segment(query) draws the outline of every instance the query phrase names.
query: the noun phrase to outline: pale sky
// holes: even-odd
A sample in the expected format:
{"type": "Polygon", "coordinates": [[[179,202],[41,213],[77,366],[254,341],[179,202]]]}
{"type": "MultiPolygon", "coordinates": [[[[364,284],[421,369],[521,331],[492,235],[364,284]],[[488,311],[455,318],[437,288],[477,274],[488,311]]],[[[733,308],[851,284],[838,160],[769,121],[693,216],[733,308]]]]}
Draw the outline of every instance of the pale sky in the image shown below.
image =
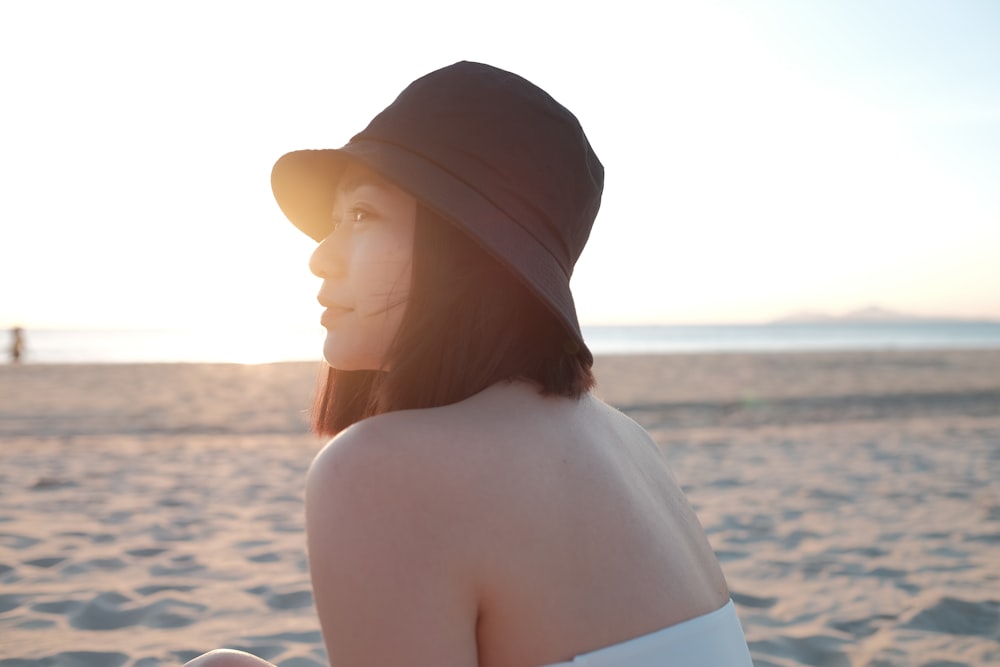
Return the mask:
{"type": "Polygon", "coordinates": [[[289,149],[341,146],[416,77],[459,60],[479,60],[516,72],[541,85],[579,117],[607,170],[604,205],[573,282],[583,323],[759,323],[802,309],[837,313],[874,304],[911,313],[1000,319],[1000,3],[989,0],[881,0],[618,2],[381,2],[43,1],[0,4],[0,327],[187,328],[273,329],[318,326],[317,281],[306,269],[313,243],[285,221],[270,195],[269,174],[274,160],[289,149]]]}

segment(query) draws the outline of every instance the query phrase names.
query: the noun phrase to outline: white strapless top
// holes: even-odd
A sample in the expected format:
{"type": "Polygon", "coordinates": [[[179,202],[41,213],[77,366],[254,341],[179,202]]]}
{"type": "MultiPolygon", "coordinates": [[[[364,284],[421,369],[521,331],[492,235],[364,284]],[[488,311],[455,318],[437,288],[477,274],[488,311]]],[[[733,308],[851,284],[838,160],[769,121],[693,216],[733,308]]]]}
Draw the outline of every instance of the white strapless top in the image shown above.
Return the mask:
{"type": "Polygon", "coordinates": [[[572,661],[551,664],[547,667],[753,667],[746,640],[731,599],[725,606],[707,614],[643,636],[575,657],[572,661]]]}

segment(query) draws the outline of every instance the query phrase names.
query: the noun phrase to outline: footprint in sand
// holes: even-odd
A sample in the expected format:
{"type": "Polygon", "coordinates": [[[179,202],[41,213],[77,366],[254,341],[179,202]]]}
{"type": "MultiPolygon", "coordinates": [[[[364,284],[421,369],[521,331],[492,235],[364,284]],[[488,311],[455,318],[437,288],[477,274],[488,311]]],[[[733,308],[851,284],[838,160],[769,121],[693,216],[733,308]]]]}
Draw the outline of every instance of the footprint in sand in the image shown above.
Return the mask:
{"type": "Polygon", "coordinates": [[[126,550],[125,554],[139,558],[143,558],[155,556],[164,553],[168,549],[157,547],[152,547],[148,548],[138,548],[126,550]]]}
{"type": "Polygon", "coordinates": [[[43,569],[47,569],[59,564],[67,560],[63,557],[43,557],[24,561],[23,562],[24,564],[29,566],[43,569]]]}
{"type": "Polygon", "coordinates": [[[68,600],[59,600],[37,603],[31,606],[31,610],[36,612],[49,614],[62,615],[66,614],[80,607],[83,604],[75,600],[66,599],[68,600]]]}
{"type": "Polygon", "coordinates": [[[286,660],[282,661],[282,667],[324,667],[326,663],[324,661],[300,656],[296,656],[286,660]]]}
{"type": "Polygon", "coordinates": [[[101,558],[68,565],[62,571],[63,575],[67,576],[81,574],[89,574],[98,571],[112,572],[121,570],[126,568],[127,564],[119,558],[116,557],[112,558],[101,558]]]}
{"type": "Polygon", "coordinates": [[[50,667],[54,665],[61,667],[120,667],[128,662],[129,658],[127,654],[116,652],[102,652],[75,651],[71,652],[64,652],[36,659],[26,659],[22,658],[0,659],[0,667],[50,667]]]}
{"type": "Polygon", "coordinates": [[[281,557],[280,554],[273,552],[266,552],[258,554],[252,555],[246,557],[247,561],[257,563],[271,563],[280,561],[281,557]]]}
{"type": "Polygon", "coordinates": [[[872,617],[848,621],[840,621],[830,623],[830,627],[852,635],[856,638],[863,638],[873,635],[879,631],[881,627],[897,620],[897,616],[893,615],[877,615],[872,617]]]}
{"type": "Polygon", "coordinates": [[[10,611],[19,607],[21,604],[22,597],[20,595],[8,594],[0,594],[0,614],[10,611]]]}
{"type": "Polygon", "coordinates": [[[0,545],[11,549],[20,550],[26,549],[38,544],[41,540],[33,537],[10,533],[0,533],[0,545]]]}
{"type": "Polygon", "coordinates": [[[931,606],[917,612],[903,627],[913,629],[963,636],[977,636],[1000,641],[1000,602],[991,600],[975,602],[949,597],[944,597],[931,606]]]}
{"type": "Polygon", "coordinates": [[[154,576],[173,576],[191,574],[207,569],[204,566],[197,562],[194,556],[187,555],[171,557],[171,565],[153,565],[149,570],[150,574],[154,576]]]}
{"type": "Polygon", "coordinates": [[[41,477],[36,480],[34,484],[30,487],[32,490],[39,491],[69,488],[74,488],[78,486],[78,483],[70,479],[51,477],[41,477]]]}
{"type": "Polygon", "coordinates": [[[316,644],[323,641],[322,635],[320,631],[293,632],[288,632],[250,637],[246,639],[258,641],[271,641],[286,642],[308,644],[316,644]]]}
{"type": "Polygon", "coordinates": [[[748,594],[738,593],[734,591],[730,591],[730,595],[733,601],[738,605],[749,608],[769,609],[777,603],[778,597],[759,597],[748,594]]]}
{"type": "Polygon", "coordinates": [[[40,603],[31,606],[35,612],[66,615],[71,626],[77,629],[85,630],[106,631],[135,626],[142,626],[152,628],[177,628],[192,625],[207,608],[203,605],[169,598],[161,599],[146,605],[135,605],[130,597],[114,592],[104,592],[86,602],[74,600],[63,600],[40,603]]]}
{"type": "Polygon", "coordinates": [[[825,635],[801,636],[777,636],[772,639],[748,642],[751,652],[755,655],[762,654],[770,656],[786,656],[796,661],[796,664],[812,665],[847,666],[851,664],[847,654],[841,649],[849,643],[846,639],[825,635]]]}
{"type": "Polygon", "coordinates": [[[277,610],[289,610],[310,607],[313,603],[312,593],[310,589],[298,589],[285,592],[274,592],[269,586],[259,586],[247,590],[247,592],[262,597],[269,608],[277,610]]]}
{"type": "Polygon", "coordinates": [[[135,592],[144,597],[166,591],[185,592],[189,592],[195,589],[197,587],[190,585],[150,585],[148,586],[142,586],[135,589],[135,592]]]}

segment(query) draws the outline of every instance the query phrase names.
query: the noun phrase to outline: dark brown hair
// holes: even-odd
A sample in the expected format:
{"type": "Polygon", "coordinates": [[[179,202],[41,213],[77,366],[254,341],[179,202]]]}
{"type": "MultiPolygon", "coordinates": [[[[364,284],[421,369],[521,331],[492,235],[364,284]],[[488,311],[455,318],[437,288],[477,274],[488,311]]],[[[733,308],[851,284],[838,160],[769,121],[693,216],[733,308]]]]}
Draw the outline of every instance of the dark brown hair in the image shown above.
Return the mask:
{"type": "Polygon", "coordinates": [[[320,435],[333,435],[363,418],[390,411],[441,406],[461,401],[502,380],[521,379],[537,382],[541,393],[576,398],[594,386],[590,349],[580,346],[548,307],[512,272],[451,223],[419,204],[417,210],[411,290],[402,323],[388,354],[387,371],[344,371],[331,368],[321,378],[313,413],[313,429],[320,435]]]}

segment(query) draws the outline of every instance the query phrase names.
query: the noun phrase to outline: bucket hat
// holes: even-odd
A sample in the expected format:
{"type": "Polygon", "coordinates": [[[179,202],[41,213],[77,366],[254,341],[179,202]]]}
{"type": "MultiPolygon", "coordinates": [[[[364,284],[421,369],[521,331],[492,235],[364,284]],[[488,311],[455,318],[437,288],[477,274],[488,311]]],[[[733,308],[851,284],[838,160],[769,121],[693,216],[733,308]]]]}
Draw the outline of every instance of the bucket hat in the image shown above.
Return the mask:
{"type": "Polygon", "coordinates": [[[347,162],[355,160],[403,189],[433,211],[460,228],[521,279],[557,315],[580,348],[586,350],[569,285],[573,269],[587,241],[600,204],[605,172],[576,117],[542,89],[518,75],[485,64],[463,61],[434,71],[416,80],[341,149],[298,150],[282,156],[273,167],[271,179],[274,196],[287,219],[318,242],[329,234],[335,185],[347,162]]]}

